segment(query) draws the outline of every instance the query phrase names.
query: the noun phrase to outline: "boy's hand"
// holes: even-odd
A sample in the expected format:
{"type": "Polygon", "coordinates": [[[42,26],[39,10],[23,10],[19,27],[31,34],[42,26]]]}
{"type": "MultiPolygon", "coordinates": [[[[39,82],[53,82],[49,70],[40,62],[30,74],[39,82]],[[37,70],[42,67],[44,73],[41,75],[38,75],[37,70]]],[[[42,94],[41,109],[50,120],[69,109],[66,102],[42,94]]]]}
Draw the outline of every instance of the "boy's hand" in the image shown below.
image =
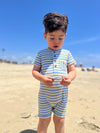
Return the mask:
{"type": "Polygon", "coordinates": [[[45,85],[49,87],[53,86],[53,83],[54,79],[48,75],[42,75],[42,79],[41,80],[45,85]]]}
{"type": "Polygon", "coordinates": [[[67,77],[63,76],[62,75],[62,80],[60,82],[61,85],[66,86],[70,85],[71,81],[71,79],[67,77]]]}

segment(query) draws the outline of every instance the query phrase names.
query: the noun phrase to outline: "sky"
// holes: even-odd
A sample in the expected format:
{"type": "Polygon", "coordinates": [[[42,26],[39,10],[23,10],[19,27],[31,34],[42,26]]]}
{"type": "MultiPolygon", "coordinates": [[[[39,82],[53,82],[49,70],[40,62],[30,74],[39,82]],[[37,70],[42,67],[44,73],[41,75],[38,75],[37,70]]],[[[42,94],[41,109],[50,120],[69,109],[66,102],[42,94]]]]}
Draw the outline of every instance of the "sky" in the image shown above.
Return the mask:
{"type": "Polygon", "coordinates": [[[66,39],[65,40],[62,48],[66,49],[70,51],[77,62],[77,66],[81,63],[82,63],[84,67],[90,67],[94,66],[96,67],[100,67],[100,0],[36,0],[38,1],[30,0],[0,0],[0,59],[4,59],[21,62],[26,62],[31,63],[36,55],[38,51],[44,49],[48,47],[48,45],[43,35],[44,31],[44,27],[42,22],[43,20],[44,15],[51,12],[57,12],[61,14],[65,14],[68,16],[69,22],[66,39]],[[5,51],[3,52],[2,50],[4,47],[5,51]]]}

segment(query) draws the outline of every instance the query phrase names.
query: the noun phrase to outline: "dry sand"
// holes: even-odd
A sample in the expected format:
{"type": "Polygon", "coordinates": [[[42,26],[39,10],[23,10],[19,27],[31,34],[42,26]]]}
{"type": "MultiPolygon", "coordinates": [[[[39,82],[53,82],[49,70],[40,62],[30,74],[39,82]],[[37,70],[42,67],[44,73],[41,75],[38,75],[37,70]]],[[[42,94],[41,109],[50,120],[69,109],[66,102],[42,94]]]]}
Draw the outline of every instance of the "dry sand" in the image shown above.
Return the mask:
{"type": "MultiPolygon", "coordinates": [[[[38,110],[38,99],[39,81],[33,78],[31,73],[32,69],[32,65],[16,65],[10,64],[0,63],[0,133],[36,133],[37,126],[38,122],[38,116],[37,118],[38,110]]],[[[82,72],[79,67],[78,69],[77,67],[77,76],[76,78],[69,87],[69,91],[68,104],[65,122],[65,133],[95,133],[100,132],[100,69],[98,69],[98,72],[86,72],[88,71],[82,72]]],[[[54,133],[54,128],[52,120],[51,122],[48,129],[48,133],[54,133]]]]}

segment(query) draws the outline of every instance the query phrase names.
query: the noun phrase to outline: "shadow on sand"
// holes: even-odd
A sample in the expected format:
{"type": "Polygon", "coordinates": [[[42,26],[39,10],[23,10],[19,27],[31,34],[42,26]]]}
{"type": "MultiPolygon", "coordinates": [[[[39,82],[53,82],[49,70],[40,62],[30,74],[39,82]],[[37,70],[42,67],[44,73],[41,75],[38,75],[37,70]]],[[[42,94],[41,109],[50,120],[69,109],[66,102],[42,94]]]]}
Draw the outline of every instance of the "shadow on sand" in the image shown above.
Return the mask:
{"type": "Polygon", "coordinates": [[[29,129],[25,130],[24,130],[19,133],[37,133],[37,131],[29,129]]]}

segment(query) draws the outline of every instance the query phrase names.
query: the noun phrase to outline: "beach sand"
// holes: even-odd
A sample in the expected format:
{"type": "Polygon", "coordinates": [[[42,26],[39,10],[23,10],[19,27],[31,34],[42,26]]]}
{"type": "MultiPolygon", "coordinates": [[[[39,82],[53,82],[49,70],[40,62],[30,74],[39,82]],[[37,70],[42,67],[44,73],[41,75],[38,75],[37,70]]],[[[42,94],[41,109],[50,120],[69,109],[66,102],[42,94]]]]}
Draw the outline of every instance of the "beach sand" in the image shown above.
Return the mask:
{"type": "MultiPolygon", "coordinates": [[[[39,85],[39,81],[38,81],[32,77],[32,65],[16,65],[12,64],[0,63],[0,133],[36,133],[38,121],[38,97],[39,85]]],[[[80,68],[77,68],[77,76],[76,78],[69,87],[69,93],[67,110],[65,122],[65,133],[96,133],[100,132],[100,69],[98,69],[98,72],[86,72],[88,71],[83,72],[80,68]]],[[[54,133],[54,127],[52,119],[48,129],[48,133],[54,133]]]]}

